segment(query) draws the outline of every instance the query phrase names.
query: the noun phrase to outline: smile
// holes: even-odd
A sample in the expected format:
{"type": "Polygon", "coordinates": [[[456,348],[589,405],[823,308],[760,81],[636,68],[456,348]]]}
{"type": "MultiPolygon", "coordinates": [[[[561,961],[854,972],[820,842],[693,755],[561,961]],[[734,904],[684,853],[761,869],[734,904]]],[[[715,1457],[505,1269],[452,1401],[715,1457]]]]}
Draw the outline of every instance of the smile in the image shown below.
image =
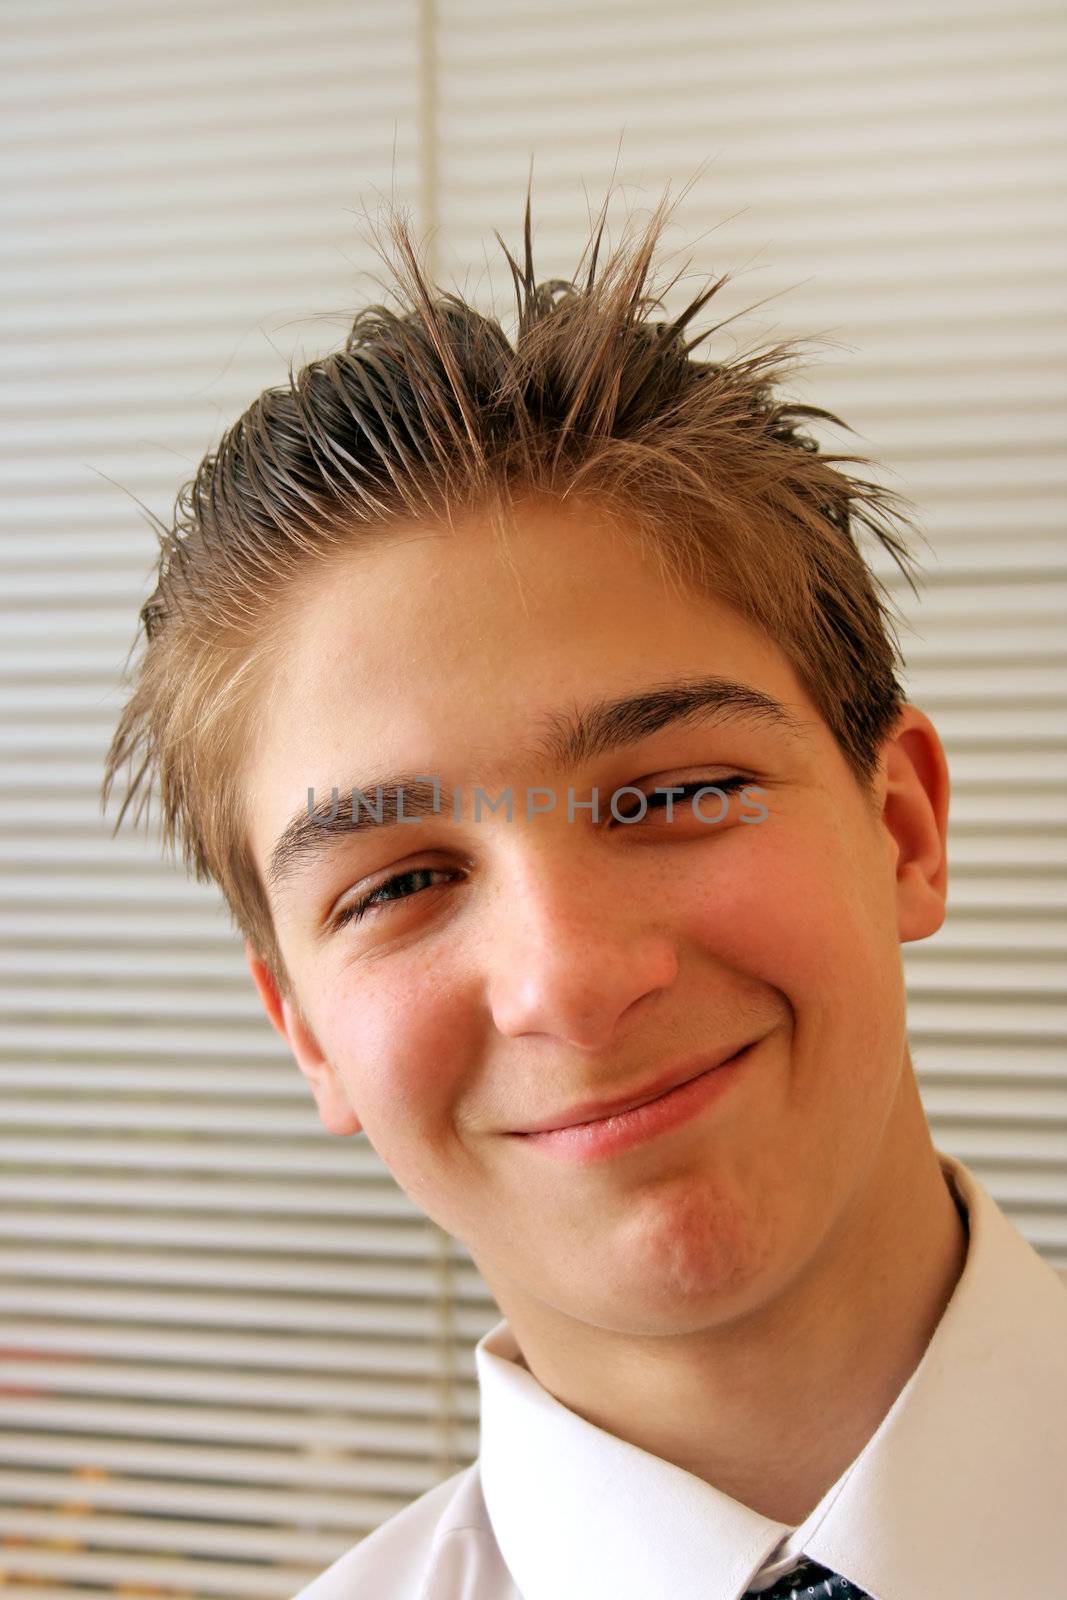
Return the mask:
{"type": "Polygon", "coordinates": [[[737,1080],[755,1049],[758,1041],[746,1046],[724,1062],[632,1109],[575,1125],[542,1132],[513,1134],[544,1156],[567,1162],[597,1161],[615,1155],[686,1123],[719,1101],[737,1080]]]}

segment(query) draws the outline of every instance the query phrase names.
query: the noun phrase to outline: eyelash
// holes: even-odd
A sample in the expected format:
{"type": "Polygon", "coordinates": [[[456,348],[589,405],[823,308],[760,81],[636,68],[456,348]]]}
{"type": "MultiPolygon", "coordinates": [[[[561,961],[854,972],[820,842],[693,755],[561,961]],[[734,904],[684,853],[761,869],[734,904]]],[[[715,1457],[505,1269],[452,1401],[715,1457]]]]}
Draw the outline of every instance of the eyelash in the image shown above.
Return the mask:
{"type": "MultiPolygon", "coordinates": [[[[391,896],[375,904],[378,894],[410,879],[424,875],[432,877],[436,873],[447,873],[448,869],[425,867],[416,867],[394,875],[343,908],[331,922],[331,931],[336,931],[348,924],[357,922],[369,913],[375,914],[389,905],[415,898],[420,891],[407,895],[391,896]]],[[[736,774],[726,778],[713,780],[701,779],[682,785],[665,785],[661,787],[682,789],[682,795],[673,795],[673,804],[677,806],[684,804],[684,799],[702,789],[714,787],[730,795],[755,780],[736,774]]],[[[667,795],[648,793],[648,810],[666,810],[667,795]]],[[[637,797],[628,797],[635,808],[637,797]]]]}

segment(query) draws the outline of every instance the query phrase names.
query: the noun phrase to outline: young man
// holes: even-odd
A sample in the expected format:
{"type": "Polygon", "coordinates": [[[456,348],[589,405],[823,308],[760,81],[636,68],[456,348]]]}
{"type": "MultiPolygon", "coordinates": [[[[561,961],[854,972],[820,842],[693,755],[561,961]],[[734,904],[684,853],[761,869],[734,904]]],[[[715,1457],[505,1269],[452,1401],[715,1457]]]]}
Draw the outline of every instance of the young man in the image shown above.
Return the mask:
{"type": "Polygon", "coordinates": [[[948,770],[934,726],[899,690],[891,622],[854,537],[862,523],[908,568],[888,494],[839,470],[796,426],[811,410],[775,398],[786,347],[718,365],[692,360],[682,332],[719,283],[669,326],[649,320],[648,275],[664,211],[596,276],[602,218],[584,283],[535,285],[528,209],[515,350],[496,324],[428,286],[403,225],[395,226],[402,311],[364,310],[342,351],[260,397],[201,466],[163,549],[158,590],[143,612],[147,646],[109,758],[105,792],[128,757],[143,756],[125,801],[158,778],[166,836],[226,892],[268,1017],[288,1042],[331,1134],[365,1134],[406,1194],[470,1250],[503,1315],[476,1350],[482,1409],[480,1458],[385,1523],[303,1591],[304,1600],[737,1600],[744,1594],[963,1600],[1058,1596],[1067,1475],[1067,1293],[970,1171],[932,1144],[908,1048],[900,943],[934,934],[945,917],[948,770]]]}

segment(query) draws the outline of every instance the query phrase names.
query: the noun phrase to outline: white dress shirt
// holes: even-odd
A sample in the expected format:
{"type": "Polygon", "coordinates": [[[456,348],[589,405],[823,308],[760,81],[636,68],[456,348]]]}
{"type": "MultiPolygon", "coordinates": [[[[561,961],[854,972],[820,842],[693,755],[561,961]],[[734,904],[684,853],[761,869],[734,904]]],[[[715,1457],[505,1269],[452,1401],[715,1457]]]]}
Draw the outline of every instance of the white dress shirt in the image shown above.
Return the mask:
{"type": "Polygon", "coordinates": [[[768,1586],[806,1554],[880,1600],[1065,1600],[1067,1587],[1067,1290],[964,1164],[938,1151],[942,1167],[969,1226],[968,1252],[963,1273],[919,1364],[868,1442],[799,1528],[771,1520],[700,1479],[581,1418],[549,1394],[523,1365],[507,1321],[499,1321],[475,1346],[481,1402],[480,1454],[475,1462],[428,1491],[338,1559],[294,1600],[661,1600],[738,1600],[748,1588],[768,1586]]]}

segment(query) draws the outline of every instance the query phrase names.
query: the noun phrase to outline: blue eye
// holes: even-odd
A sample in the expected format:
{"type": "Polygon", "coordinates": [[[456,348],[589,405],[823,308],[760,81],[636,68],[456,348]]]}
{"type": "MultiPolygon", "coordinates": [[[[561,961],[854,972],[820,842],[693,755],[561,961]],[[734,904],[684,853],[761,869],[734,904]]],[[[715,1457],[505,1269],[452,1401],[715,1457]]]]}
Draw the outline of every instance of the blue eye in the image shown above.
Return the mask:
{"type": "MultiPolygon", "coordinates": [[[[357,922],[368,912],[395,901],[411,898],[411,894],[394,892],[397,888],[417,879],[428,880],[438,877],[450,878],[456,875],[443,869],[418,867],[393,876],[344,907],[333,920],[332,927],[337,929],[351,922],[357,922]]],[[[430,887],[431,883],[423,882],[414,892],[430,887]]]]}

